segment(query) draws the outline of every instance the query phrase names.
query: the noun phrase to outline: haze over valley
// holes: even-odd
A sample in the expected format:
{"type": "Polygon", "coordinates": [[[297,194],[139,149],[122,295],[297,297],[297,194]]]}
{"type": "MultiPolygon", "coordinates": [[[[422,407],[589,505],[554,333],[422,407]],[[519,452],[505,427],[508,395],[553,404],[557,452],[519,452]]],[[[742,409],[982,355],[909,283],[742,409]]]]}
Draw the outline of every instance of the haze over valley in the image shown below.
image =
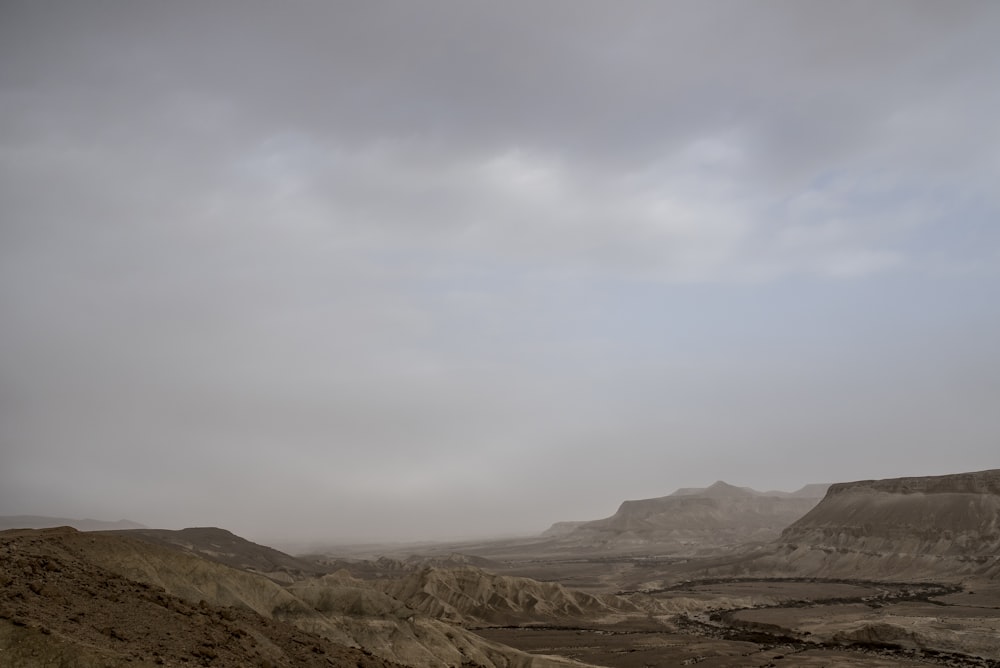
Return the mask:
{"type": "Polygon", "coordinates": [[[977,0],[735,0],[485,2],[6,0],[0,4],[0,666],[339,666],[343,668],[496,668],[999,665],[1000,383],[1000,3],[977,0]]]}

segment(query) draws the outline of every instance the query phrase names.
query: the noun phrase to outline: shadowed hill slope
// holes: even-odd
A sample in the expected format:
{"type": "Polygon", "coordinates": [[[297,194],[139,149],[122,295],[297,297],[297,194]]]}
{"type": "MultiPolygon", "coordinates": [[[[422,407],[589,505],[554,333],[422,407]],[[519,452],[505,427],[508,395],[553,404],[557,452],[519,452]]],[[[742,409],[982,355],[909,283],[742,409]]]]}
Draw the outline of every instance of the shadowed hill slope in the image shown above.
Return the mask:
{"type": "Polygon", "coordinates": [[[163,588],[129,579],[99,566],[84,556],[78,533],[69,528],[38,531],[9,531],[0,533],[0,665],[10,668],[49,666],[65,666],[113,668],[128,665],[208,665],[233,668],[248,666],[341,666],[345,668],[390,668],[393,664],[354,648],[349,648],[277,620],[265,618],[249,610],[192,602],[166,592],[163,588]]]}
{"type": "Polygon", "coordinates": [[[249,541],[226,530],[214,527],[194,527],[178,530],[144,529],[112,532],[153,543],[176,548],[240,569],[260,573],[280,582],[290,582],[299,577],[319,575],[327,571],[324,567],[310,560],[293,557],[278,550],[249,541]]]}

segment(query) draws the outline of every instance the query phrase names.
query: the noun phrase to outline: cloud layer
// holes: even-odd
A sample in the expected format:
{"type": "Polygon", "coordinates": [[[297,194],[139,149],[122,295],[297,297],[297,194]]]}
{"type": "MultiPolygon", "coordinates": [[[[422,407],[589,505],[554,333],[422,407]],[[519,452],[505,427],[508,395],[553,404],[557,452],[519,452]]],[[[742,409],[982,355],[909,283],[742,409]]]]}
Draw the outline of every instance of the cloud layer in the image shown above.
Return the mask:
{"type": "Polygon", "coordinates": [[[0,14],[0,450],[0,512],[129,517],[153,525],[220,524],[256,537],[411,538],[538,530],[552,521],[610,514],[619,501],[725,478],[739,484],[789,488],[820,480],[943,472],[994,466],[1000,392],[999,228],[1000,118],[994,3],[718,2],[678,3],[297,3],[6,3],[0,14]]]}

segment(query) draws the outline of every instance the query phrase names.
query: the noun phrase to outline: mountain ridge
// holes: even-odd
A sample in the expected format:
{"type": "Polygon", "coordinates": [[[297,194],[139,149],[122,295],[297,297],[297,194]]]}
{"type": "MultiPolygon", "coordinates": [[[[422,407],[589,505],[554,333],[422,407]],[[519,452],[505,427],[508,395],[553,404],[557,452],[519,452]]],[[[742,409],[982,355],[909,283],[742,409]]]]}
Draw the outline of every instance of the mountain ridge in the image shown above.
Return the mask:
{"type": "Polygon", "coordinates": [[[832,578],[852,578],[861,573],[870,580],[910,578],[920,580],[960,581],[970,578],[1000,579],[1000,469],[967,473],[845,482],[832,485],[821,502],[788,527],[770,544],[731,558],[724,558],[705,570],[705,574],[726,576],[744,573],[832,578]]]}
{"type": "Polygon", "coordinates": [[[669,495],[655,498],[623,501],[613,515],[602,519],[580,522],[561,522],[553,524],[543,535],[556,543],[577,549],[591,548],[604,551],[661,549],[680,550],[719,546],[751,541],[766,541],[777,537],[781,531],[812,508],[826,491],[826,485],[808,485],[792,493],[762,493],[747,487],[738,487],[720,480],[705,488],[681,488],[669,495]]]}
{"type": "Polygon", "coordinates": [[[21,529],[41,529],[68,526],[80,531],[124,530],[141,529],[149,529],[144,525],[125,519],[114,521],[87,519],[80,519],[35,515],[7,515],[0,517],[0,530],[21,529]]]}
{"type": "Polygon", "coordinates": [[[321,565],[310,560],[292,556],[270,547],[247,540],[227,530],[216,527],[190,527],[178,530],[154,529],[135,529],[108,531],[101,533],[117,534],[183,550],[239,569],[260,573],[278,582],[289,583],[301,577],[323,574],[327,570],[321,565]]]}

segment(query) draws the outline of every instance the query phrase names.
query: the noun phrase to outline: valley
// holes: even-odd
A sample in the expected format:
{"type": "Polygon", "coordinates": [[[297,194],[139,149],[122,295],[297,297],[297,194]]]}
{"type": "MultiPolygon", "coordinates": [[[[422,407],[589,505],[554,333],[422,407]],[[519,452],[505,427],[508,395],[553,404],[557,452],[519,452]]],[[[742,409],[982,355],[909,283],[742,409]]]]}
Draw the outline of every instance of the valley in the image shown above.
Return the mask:
{"type": "Polygon", "coordinates": [[[736,668],[743,666],[1000,666],[1000,593],[997,518],[1000,470],[969,474],[832,485],[822,499],[755,492],[721,483],[643,502],[627,502],[609,519],[560,526],[534,538],[330,551],[293,556],[215,528],[78,531],[68,527],[0,531],[0,665],[393,666],[420,668],[571,668],[585,664],[621,668],[694,665],[736,668]],[[795,506],[802,515],[787,519],[795,506]]]}

